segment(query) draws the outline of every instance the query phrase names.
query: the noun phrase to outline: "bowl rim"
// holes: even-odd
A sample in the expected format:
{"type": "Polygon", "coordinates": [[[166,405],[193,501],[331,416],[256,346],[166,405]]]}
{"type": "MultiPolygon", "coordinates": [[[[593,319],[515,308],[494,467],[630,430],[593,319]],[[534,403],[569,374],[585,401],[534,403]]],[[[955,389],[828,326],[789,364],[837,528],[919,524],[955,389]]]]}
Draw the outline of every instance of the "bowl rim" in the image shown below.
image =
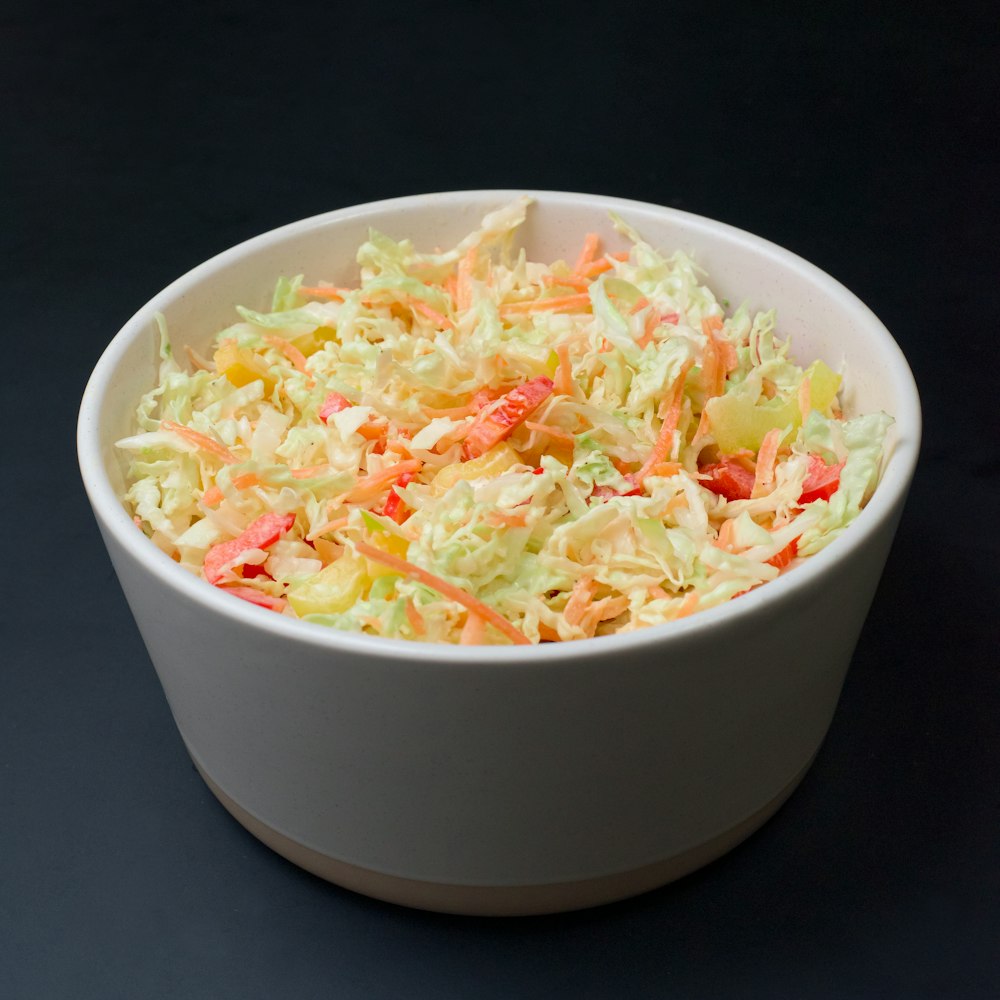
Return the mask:
{"type": "Polygon", "coordinates": [[[606,195],[535,189],[468,189],[396,197],[331,210],[271,229],[222,251],[175,279],[134,313],[105,348],[88,381],[80,405],[77,430],[78,459],[84,485],[98,522],[128,555],[165,586],[233,624],[311,646],[375,659],[432,664],[556,664],[588,657],[613,657],[680,643],[776,605],[819,580],[839,562],[865,546],[904,501],[915,469],[921,438],[921,409],[917,386],[903,352],[882,322],[855,294],[826,272],[781,246],[726,223],[670,207],[606,195]],[[339,630],[283,616],[233,598],[183,569],[136,530],[110,481],[103,463],[99,415],[103,399],[123,354],[135,338],[150,334],[152,314],[247,254],[299,234],[388,210],[401,211],[438,201],[443,209],[474,203],[500,205],[524,194],[551,205],[591,204],[596,211],[649,212],[677,220],[696,233],[720,237],[766,258],[842,302],[891,360],[888,370],[898,400],[894,442],[877,489],[850,529],[794,570],[740,597],[680,620],[649,626],[624,634],[526,646],[502,645],[464,646],[379,637],[339,630]]]}

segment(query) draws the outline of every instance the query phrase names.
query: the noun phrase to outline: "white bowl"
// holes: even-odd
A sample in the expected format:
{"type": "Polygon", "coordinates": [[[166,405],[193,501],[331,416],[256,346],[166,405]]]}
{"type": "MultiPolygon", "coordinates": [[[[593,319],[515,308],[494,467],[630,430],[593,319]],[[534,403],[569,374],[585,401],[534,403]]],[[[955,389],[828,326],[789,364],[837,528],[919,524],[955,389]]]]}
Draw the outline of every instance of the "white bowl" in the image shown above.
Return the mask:
{"type": "Polygon", "coordinates": [[[79,466],[106,545],[188,751],[214,793],[245,827],[284,856],[331,881],[372,896],[428,909],[483,914],[551,912],[607,902],[662,885],[720,856],[765,822],[793,790],[815,757],[830,723],[853,650],[882,571],[915,466],[920,434],[919,399],[907,362],[883,325],[855,296],[826,274],[784,249],[721,223],[662,207],[591,195],[540,192],[520,235],[534,260],[568,257],[588,230],[620,244],[606,217],[614,209],[660,248],[693,251],[718,295],[756,307],[777,306],[779,326],[800,359],[848,365],[849,412],[885,410],[897,420],[883,480],[865,510],[844,535],[795,570],[726,605],[669,624],[619,636],[531,647],[450,647],[377,639],[295,621],[233,599],[178,567],[136,530],[121,503],[124,470],[112,442],[130,432],[135,403],[156,378],[155,310],[165,313],[177,350],[187,343],[204,351],[213,333],[231,322],[235,304],[265,307],[276,275],[301,273],[347,282],[354,274],[353,258],[370,225],[429,247],[452,245],[492,210],[523,192],[481,190],[401,198],[335,211],[269,232],[217,256],[174,282],[136,313],[103,353],[85,392],[79,418],[79,466]]]}

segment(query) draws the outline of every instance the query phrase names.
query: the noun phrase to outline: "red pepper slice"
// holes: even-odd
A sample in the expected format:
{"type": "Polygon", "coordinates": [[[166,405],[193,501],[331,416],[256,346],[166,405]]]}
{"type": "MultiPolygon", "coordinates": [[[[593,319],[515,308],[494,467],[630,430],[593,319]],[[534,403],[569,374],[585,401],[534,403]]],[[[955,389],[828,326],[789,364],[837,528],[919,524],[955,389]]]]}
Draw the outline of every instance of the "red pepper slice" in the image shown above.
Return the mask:
{"type": "Polygon", "coordinates": [[[700,480],[700,484],[706,489],[728,500],[750,499],[755,479],[754,473],[746,469],[738,461],[731,459],[724,459],[719,462],[707,465],[699,471],[711,478],[700,480]]]}
{"type": "Polygon", "coordinates": [[[205,557],[203,571],[208,582],[215,584],[223,577],[222,567],[249,549],[263,549],[273,544],[294,525],[296,515],[269,513],[261,516],[239,535],[234,539],[214,545],[208,551],[205,557]]]}
{"type": "Polygon", "coordinates": [[[837,490],[839,486],[839,477],[845,463],[841,462],[828,466],[820,455],[811,454],[809,458],[809,469],[798,500],[798,504],[805,504],[818,499],[828,500],[837,490]]]}
{"type": "Polygon", "coordinates": [[[498,405],[487,412],[480,412],[474,420],[464,441],[463,455],[466,460],[478,457],[506,438],[553,392],[554,382],[546,376],[539,376],[511,390],[502,397],[498,405]]]}
{"type": "Polygon", "coordinates": [[[779,569],[785,568],[797,556],[798,548],[798,539],[794,538],[782,549],[768,560],[767,563],[779,569]]]}
{"type": "Polygon", "coordinates": [[[285,599],[265,594],[250,587],[226,587],[218,588],[225,592],[255,605],[274,611],[282,611],[286,605],[285,599]]]}
{"type": "Polygon", "coordinates": [[[319,411],[319,419],[325,423],[332,414],[343,411],[353,405],[348,399],[341,394],[336,392],[330,392],[327,395],[319,411]]]}
{"type": "MultiPolygon", "coordinates": [[[[405,503],[393,487],[386,501],[381,513],[399,524],[406,520],[408,513],[405,503]]],[[[407,472],[400,475],[394,485],[402,488],[409,484],[415,477],[415,473],[407,472]]]]}

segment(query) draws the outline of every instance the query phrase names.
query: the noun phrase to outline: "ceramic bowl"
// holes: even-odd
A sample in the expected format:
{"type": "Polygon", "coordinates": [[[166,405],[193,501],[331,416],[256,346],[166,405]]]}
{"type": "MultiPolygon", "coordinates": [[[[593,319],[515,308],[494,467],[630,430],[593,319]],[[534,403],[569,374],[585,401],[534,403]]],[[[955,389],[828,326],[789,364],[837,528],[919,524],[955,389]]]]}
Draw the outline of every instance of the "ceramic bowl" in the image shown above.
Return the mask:
{"type": "Polygon", "coordinates": [[[139,310],[108,346],[86,389],[78,419],[81,472],[104,540],[187,749],[214,794],[248,830],[285,857],[328,880],[371,896],[433,910],[481,914],[521,914],[568,910],[619,899],[667,883],[722,855],[764,823],[790,795],[814,759],[830,724],[849,662],[887,556],[916,462],[920,429],[919,399],[908,365],[886,328],[854,295],[825,273],[784,249],[724,224],[662,207],[591,195],[540,192],[520,235],[534,260],[572,256],[586,231],[599,231],[613,248],[622,242],[608,223],[608,210],[618,212],[656,246],[693,252],[720,297],[778,310],[779,327],[803,362],[818,357],[848,371],[847,413],[883,409],[896,419],[882,482],[861,515],[845,534],[801,566],[736,601],[667,625],[618,636],[531,647],[459,647],[417,644],[343,633],[280,616],[231,598],[181,569],[137,531],[122,505],[123,465],[112,443],[129,433],[136,400],[156,381],[155,310],[165,314],[178,352],[186,343],[205,352],[213,333],[231,322],[236,304],[266,308],[276,275],[302,273],[347,282],[355,276],[354,253],[371,226],[429,248],[452,245],[487,213],[523,192],[465,191],[402,198],[334,211],[274,230],[226,251],[181,277],[139,310]]]}

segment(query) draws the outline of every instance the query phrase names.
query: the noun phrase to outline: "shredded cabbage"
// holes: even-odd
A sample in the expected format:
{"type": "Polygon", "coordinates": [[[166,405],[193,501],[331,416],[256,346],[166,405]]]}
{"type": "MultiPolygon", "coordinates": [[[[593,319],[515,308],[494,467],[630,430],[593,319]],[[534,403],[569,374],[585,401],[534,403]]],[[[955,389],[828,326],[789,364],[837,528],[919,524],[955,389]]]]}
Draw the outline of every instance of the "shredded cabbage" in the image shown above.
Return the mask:
{"type": "Polygon", "coordinates": [[[531,200],[522,198],[491,214],[451,251],[428,253],[374,231],[358,251],[359,283],[352,289],[281,276],[267,314],[239,307],[239,321],[217,334],[210,362],[191,352],[191,371],[174,358],[162,316],[156,319],[161,359],[158,383],[138,402],[134,434],[117,443],[131,459],[124,501],[143,533],[187,570],[271,611],[340,629],[428,642],[490,643],[570,640],[619,633],[664,623],[724,602],[787,572],[837,538],[858,515],[877,485],[891,418],[882,412],[843,420],[838,401],[841,378],[819,360],[800,368],[777,331],[775,314],[739,307],[729,316],[688,255],[659,253],[618,217],[612,219],[630,249],[603,255],[590,235],[577,261],[538,264],[511,247],[531,200]]]}

